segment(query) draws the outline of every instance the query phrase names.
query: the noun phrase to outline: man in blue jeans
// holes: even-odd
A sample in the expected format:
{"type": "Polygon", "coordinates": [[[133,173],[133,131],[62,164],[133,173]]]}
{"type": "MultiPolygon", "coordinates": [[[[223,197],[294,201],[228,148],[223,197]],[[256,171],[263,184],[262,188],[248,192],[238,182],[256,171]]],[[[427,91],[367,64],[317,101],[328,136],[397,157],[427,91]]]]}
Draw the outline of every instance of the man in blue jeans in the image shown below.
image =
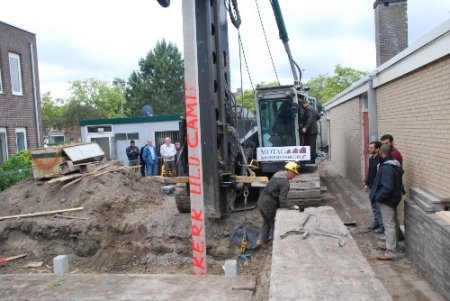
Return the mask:
{"type": "Polygon", "coordinates": [[[147,140],[147,145],[144,147],[142,156],[146,166],[146,176],[153,176],[157,175],[158,160],[156,148],[153,146],[153,142],[151,138],[147,140]]]}
{"type": "MultiPolygon", "coordinates": [[[[364,184],[364,191],[367,192],[373,188],[373,184],[375,180],[380,159],[378,152],[382,142],[377,141],[373,141],[369,143],[369,155],[370,153],[368,171],[364,184]]],[[[368,229],[380,234],[384,233],[384,229],[381,212],[380,213],[379,203],[371,201],[372,213],[373,211],[374,220],[368,229]]]]}
{"type": "Polygon", "coordinates": [[[379,148],[380,164],[371,192],[370,190],[370,201],[379,203],[380,208],[383,219],[383,224],[385,229],[386,241],[386,246],[379,249],[385,250],[385,255],[376,256],[378,260],[395,260],[397,257],[396,252],[397,240],[395,214],[395,211],[402,198],[402,180],[403,170],[400,163],[396,160],[392,158],[391,154],[392,148],[388,145],[384,144],[379,148]]]}

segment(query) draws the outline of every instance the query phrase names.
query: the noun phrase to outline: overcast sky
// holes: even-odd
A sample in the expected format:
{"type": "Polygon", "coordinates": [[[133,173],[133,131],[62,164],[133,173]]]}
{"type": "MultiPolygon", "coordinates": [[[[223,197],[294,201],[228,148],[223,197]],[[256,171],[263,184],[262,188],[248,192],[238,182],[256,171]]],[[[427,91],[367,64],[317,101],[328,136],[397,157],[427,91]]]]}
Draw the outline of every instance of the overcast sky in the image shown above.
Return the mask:
{"type": "MultiPolygon", "coordinates": [[[[69,94],[67,89],[72,81],[93,78],[110,81],[117,77],[127,80],[133,70],[138,70],[138,61],[150,51],[158,40],[165,39],[176,44],[181,52],[183,48],[181,0],[172,0],[170,8],[161,8],[155,0],[68,0],[64,1],[46,0],[0,0],[0,20],[36,34],[40,76],[41,94],[50,91],[53,97],[67,98],[69,94]]],[[[325,0],[320,1],[294,0],[280,0],[294,59],[304,71],[303,82],[320,74],[332,73],[336,64],[369,72],[375,68],[375,58],[373,0],[349,0],[345,1],[325,0]]],[[[241,33],[253,83],[270,82],[276,79],[264,39],[256,7],[255,0],[239,0],[239,6],[242,18],[241,33]]],[[[408,0],[409,45],[413,44],[416,40],[450,18],[450,0],[408,0]]],[[[284,84],[292,84],[292,79],[288,60],[278,34],[269,0],[257,0],[280,81],[284,84]]],[[[229,28],[232,90],[240,87],[239,57],[236,31],[229,21],[229,28]]],[[[244,71],[244,89],[250,88],[248,77],[244,71]]]]}

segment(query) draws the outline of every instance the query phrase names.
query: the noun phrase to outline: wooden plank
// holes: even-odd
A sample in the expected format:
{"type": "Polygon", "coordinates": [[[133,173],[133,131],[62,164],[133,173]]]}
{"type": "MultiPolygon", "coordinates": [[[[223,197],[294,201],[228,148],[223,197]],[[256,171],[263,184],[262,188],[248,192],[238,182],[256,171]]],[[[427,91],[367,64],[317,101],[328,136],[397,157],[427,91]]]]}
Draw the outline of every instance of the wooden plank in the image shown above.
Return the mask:
{"type": "Polygon", "coordinates": [[[82,180],[82,177],[78,177],[80,178],[77,178],[74,180],[66,184],[61,187],[61,190],[63,190],[72,185],[82,180]]]}
{"type": "Polygon", "coordinates": [[[22,254],[14,256],[7,258],[6,257],[6,261],[11,261],[17,259],[22,258],[27,256],[27,254],[22,254]]]}
{"type": "Polygon", "coordinates": [[[41,212],[32,213],[15,215],[7,216],[0,217],[0,221],[2,220],[13,219],[17,219],[27,217],[34,217],[38,216],[49,215],[58,213],[76,211],[82,210],[85,208],[83,207],[78,207],[74,208],[66,209],[41,212]]]}
{"type": "Polygon", "coordinates": [[[268,183],[268,177],[262,176],[234,176],[234,178],[235,182],[240,183],[253,183],[257,182],[268,183]]]}
{"type": "Polygon", "coordinates": [[[77,178],[83,176],[80,174],[74,174],[72,175],[64,176],[56,178],[53,179],[47,182],[49,184],[57,182],[61,182],[66,181],[77,178]]]}

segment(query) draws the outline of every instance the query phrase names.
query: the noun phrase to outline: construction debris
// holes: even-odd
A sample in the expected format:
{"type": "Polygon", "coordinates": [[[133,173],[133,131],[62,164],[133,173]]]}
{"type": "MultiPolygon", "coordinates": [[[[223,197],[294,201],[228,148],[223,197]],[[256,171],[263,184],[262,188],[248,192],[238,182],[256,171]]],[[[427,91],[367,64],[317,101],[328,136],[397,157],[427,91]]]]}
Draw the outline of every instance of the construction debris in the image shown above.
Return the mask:
{"type": "Polygon", "coordinates": [[[80,144],[56,147],[49,147],[33,149],[30,151],[32,158],[33,177],[36,179],[50,178],[75,172],[86,173],[92,172],[96,169],[96,165],[100,164],[104,159],[105,154],[97,143],[83,143],[85,144],[80,144]]]}
{"type": "Polygon", "coordinates": [[[41,267],[43,264],[43,262],[41,261],[37,262],[30,262],[23,266],[26,268],[34,268],[41,267]]]}

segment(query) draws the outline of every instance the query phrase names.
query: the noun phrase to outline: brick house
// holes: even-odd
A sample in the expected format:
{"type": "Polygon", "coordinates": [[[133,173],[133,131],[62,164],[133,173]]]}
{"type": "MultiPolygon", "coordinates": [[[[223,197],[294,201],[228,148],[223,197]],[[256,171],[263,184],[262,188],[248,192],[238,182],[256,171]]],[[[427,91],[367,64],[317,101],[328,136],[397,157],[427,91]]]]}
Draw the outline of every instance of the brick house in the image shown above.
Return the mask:
{"type": "MultiPolygon", "coordinates": [[[[407,194],[398,208],[400,220],[404,220],[406,255],[425,275],[436,289],[444,296],[450,296],[450,247],[450,225],[436,214],[450,209],[450,33],[450,19],[424,36],[412,45],[388,59],[377,50],[377,62],[381,63],[374,71],[329,101],[325,106],[330,139],[330,161],[341,173],[361,189],[367,167],[368,143],[385,134],[393,134],[395,146],[402,152],[404,171],[403,181],[407,194]]],[[[395,1],[396,6],[402,1],[395,1]]]]}
{"type": "Polygon", "coordinates": [[[29,32],[0,21],[0,163],[6,160],[15,153],[24,149],[40,147],[42,139],[41,127],[40,98],[37,54],[36,45],[36,38],[35,34],[29,32]]]}

